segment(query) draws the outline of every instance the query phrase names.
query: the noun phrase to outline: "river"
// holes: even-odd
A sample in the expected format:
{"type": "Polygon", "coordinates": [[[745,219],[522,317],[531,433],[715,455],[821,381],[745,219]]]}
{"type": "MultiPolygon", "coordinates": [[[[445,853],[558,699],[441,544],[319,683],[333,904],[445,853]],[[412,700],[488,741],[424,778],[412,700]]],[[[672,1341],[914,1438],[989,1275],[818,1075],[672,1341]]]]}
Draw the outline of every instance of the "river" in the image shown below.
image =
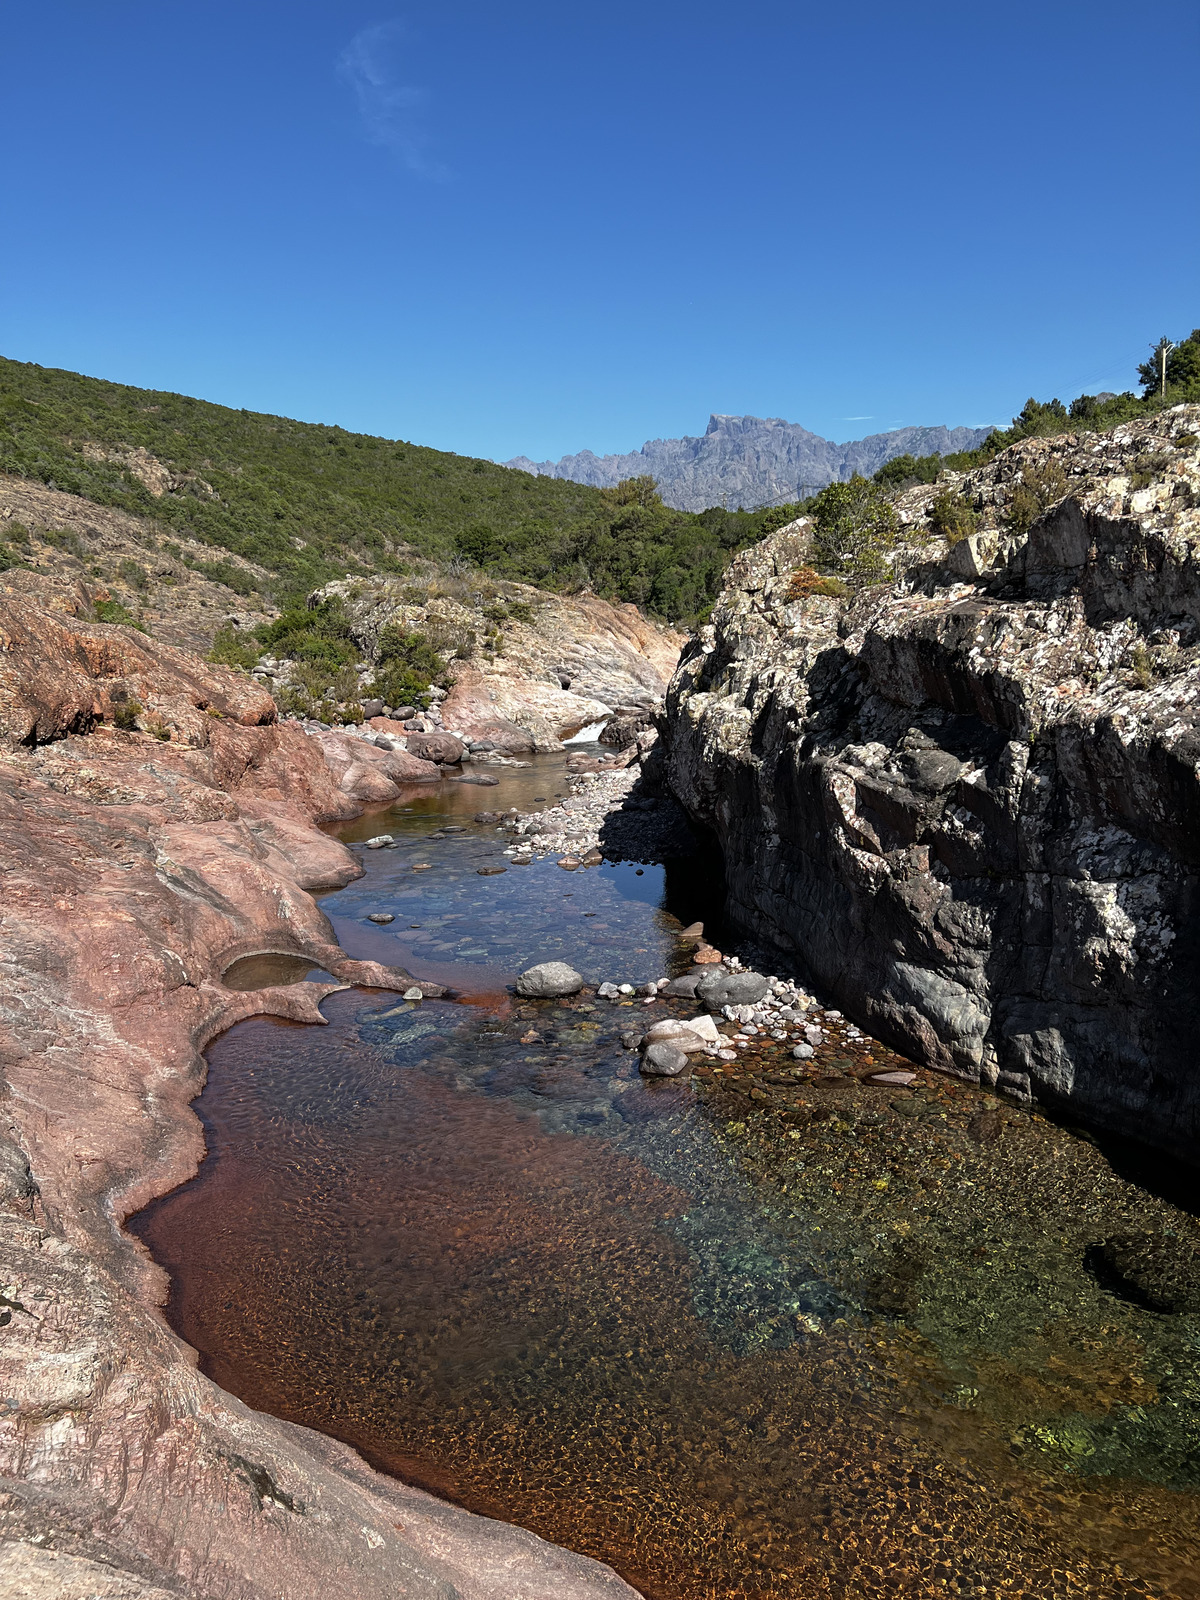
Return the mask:
{"type": "MultiPolygon", "coordinates": [[[[168,1317],[218,1383],[256,1407],[336,1436],[409,1481],[609,1562],[652,1600],[893,1600],[907,1596],[1200,1597],[1200,1299],[1157,1308],[1110,1263],[1149,1241],[1196,1241],[1187,1185],[1168,1199],[1140,1183],[1127,1154],[928,1072],[902,1093],[864,1083],[861,1067],[899,1064],[872,1043],[788,1080],[770,1048],[684,1081],[646,1082],[617,1036],[646,1015],[640,1001],[517,1002],[507,986],[534,961],[568,960],[587,980],[643,982],[687,967],[677,931],[698,915],[716,930],[718,882],[702,860],[563,871],[551,859],[501,872],[505,837],[473,814],[551,802],[566,789],[560,758],[543,757],[489,789],[447,782],[339,831],[350,844],[387,830],[397,847],[363,853],[366,876],[322,901],[346,949],[454,986],[462,999],[405,1004],[397,994],[350,989],[326,1000],[324,1029],[259,1018],[236,1025],[210,1047],[208,1084],[197,1103],[210,1151],[197,1176],[128,1223],[172,1276],[168,1317]]],[[[689,1015],[687,1002],[657,1002],[650,1015],[689,1015]]]]}

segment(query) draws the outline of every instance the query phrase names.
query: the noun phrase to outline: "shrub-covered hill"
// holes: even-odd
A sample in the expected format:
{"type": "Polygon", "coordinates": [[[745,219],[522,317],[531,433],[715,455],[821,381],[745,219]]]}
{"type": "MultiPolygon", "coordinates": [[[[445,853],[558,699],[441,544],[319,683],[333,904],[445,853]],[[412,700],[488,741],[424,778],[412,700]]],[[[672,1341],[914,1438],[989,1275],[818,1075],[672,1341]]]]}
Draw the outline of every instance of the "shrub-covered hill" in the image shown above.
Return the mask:
{"type": "Polygon", "coordinates": [[[672,620],[693,619],[709,607],[731,553],[787,520],[788,511],[679,513],[663,506],[648,479],[601,490],[410,444],[267,415],[0,358],[0,470],[157,520],[168,538],[188,536],[247,559],[272,574],[272,598],[282,605],[337,576],[406,572],[416,558],[448,561],[457,556],[498,575],[558,590],[590,586],[604,598],[630,600],[672,620]]]}

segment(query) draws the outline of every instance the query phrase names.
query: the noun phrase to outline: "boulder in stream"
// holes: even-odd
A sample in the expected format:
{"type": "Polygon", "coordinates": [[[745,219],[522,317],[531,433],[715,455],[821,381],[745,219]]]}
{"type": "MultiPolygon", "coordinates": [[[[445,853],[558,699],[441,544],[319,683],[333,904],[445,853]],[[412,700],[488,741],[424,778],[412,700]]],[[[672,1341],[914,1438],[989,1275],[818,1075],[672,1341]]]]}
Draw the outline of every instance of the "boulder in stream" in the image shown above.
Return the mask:
{"type": "Polygon", "coordinates": [[[650,1045],[641,1061],[640,1070],[643,1075],[672,1077],[681,1075],[688,1067],[688,1055],[672,1043],[663,1041],[650,1045]]]}
{"type": "Polygon", "coordinates": [[[767,979],[758,973],[718,971],[702,977],[696,982],[695,996],[712,1011],[719,1011],[724,1005],[753,1005],[762,1000],[770,990],[767,979]]]}
{"type": "Polygon", "coordinates": [[[563,962],[552,961],[535,965],[524,972],[517,978],[516,989],[519,995],[530,998],[546,998],[565,997],[578,993],[583,986],[583,980],[580,974],[563,962]]]}

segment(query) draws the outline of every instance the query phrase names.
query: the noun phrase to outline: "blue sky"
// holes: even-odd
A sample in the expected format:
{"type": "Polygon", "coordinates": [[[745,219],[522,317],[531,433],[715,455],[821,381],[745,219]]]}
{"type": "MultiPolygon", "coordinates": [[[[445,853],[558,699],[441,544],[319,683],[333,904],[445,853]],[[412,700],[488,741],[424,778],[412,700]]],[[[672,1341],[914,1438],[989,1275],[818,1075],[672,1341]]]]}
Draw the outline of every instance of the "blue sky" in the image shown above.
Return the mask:
{"type": "Polygon", "coordinates": [[[399,6],[306,0],[0,1],[5,243],[0,255],[0,352],[17,358],[497,458],[636,448],[648,437],[702,432],[711,411],[782,416],[840,440],[909,423],[1003,423],[1027,397],[1129,387],[1150,340],[1200,324],[1197,74],[1200,13],[1193,0],[1012,0],[1006,4],[664,0],[399,6]]]}

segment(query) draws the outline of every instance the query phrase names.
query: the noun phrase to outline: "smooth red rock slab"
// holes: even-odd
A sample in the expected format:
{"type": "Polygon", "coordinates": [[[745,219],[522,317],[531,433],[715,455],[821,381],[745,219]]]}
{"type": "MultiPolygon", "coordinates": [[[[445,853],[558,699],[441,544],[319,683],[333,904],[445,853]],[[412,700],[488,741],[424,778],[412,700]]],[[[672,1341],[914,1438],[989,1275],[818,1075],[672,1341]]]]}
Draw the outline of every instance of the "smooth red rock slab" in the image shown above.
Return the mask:
{"type": "Polygon", "coordinates": [[[55,740],[0,755],[0,953],[4,966],[0,1059],[5,1091],[0,1129],[0,1260],[13,1314],[0,1339],[0,1594],[205,1600],[445,1600],[622,1600],[634,1592],[605,1567],[381,1477],[344,1446],[251,1410],[210,1382],[161,1316],[166,1276],[118,1226],[123,1218],[192,1175],[205,1153],[202,1127],[190,1105],[204,1082],[203,1046],[236,1020],[262,1013],[320,1026],[320,998],[344,984],[442,992],[399,969],[348,959],[309,891],[350,882],[362,867],[312,820],[358,812],[317,740],[273,723],[273,709],[255,686],[133,633],[0,606],[0,736],[55,740]],[[220,978],[238,956],[295,953],[337,980],[234,992],[220,978]],[[170,723],[171,739],[94,728],[116,682],[130,685],[170,723]]]}

